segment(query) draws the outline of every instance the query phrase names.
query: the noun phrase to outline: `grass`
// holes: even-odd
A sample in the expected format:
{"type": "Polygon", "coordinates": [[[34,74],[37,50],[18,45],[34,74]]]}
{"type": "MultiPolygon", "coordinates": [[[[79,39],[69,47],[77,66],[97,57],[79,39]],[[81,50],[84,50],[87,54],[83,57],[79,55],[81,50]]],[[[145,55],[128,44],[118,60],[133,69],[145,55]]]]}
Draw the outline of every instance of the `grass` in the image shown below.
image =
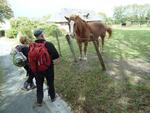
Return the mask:
{"type": "Polygon", "coordinates": [[[115,30],[113,34],[113,39],[108,41],[110,42],[108,43],[106,43],[107,48],[106,51],[107,53],[112,55],[112,53],[114,57],[118,57],[120,56],[120,52],[122,52],[122,56],[123,55],[128,58],[141,58],[148,61],[149,63],[150,61],[150,35],[149,33],[150,31],[142,30],[115,30]]]}
{"type": "MultiPolygon", "coordinates": [[[[118,29],[114,29],[112,39],[106,40],[105,44],[103,57],[107,68],[107,72],[102,72],[100,65],[93,46],[90,42],[88,49],[88,62],[83,61],[76,63],[73,62],[72,56],[66,41],[64,37],[59,38],[61,39],[62,62],[58,65],[55,66],[55,84],[56,90],[62,97],[65,100],[69,103],[75,113],[150,113],[150,74],[149,70],[145,67],[141,68],[135,67],[138,65],[136,59],[142,60],[142,63],[138,63],[143,66],[147,63],[150,63],[150,31],[146,30],[140,30],[118,29]],[[114,74],[110,74],[111,71],[114,74]]],[[[77,56],[79,53],[78,48],[76,43],[74,39],[74,45],[77,56]]],[[[50,40],[56,45],[56,39],[51,37],[50,40]]]]}

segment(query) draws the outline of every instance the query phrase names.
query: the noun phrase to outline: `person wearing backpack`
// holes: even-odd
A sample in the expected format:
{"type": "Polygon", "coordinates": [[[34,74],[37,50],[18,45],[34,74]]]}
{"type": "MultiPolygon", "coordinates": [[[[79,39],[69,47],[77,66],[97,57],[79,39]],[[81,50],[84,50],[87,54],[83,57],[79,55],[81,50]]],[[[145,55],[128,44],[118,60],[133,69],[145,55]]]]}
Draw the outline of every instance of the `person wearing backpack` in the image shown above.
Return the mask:
{"type": "MultiPolygon", "coordinates": [[[[28,57],[27,59],[28,55],[28,49],[29,49],[28,45],[28,41],[26,36],[23,36],[21,32],[17,34],[19,35],[18,36],[20,44],[15,47],[16,53],[16,54],[19,53],[18,56],[19,57],[20,57],[21,58],[18,58],[19,61],[20,59],[20,63],[21,61],[20,65],[18,61],[18,65],[17,63],[13,63],[17,65],[15,66],[21,67],[25,67],[24,68],[26,71],[26,76],[28,77],[26,81],[25,80],[23,88],[27,90],[32,89],[36,87],[33,81],[34,75],[31,70],[28,63],[28,57]],[[24,60],[26,57],[26,60],[22,61],[21,60],[22,59],[24,59],[20,56],[19,55],[21,54],[24,58],[25,57],[24,60]]],[[[13,59],[18,59],[16,58],[13,59]]]]}
{"type": "Polygon", "coordinates": [[[34,31],[34,35],[36,38],[35,42],[30,44],[29,49],[28,56],[29,62],[31,69],[35,75],[37,90],[37,102],[35,104],[38,106],[42,106],[43,98],[44,97],[43,88],[44,79],[45,77],[47,81],[48,91],[48,95],[49,95],[52,102],[54,102],[56,98],[55,90],[54,85],[54,65],[53,60],[57,60],[56,61],[58,64],[60,60],[59,55],[53,43],[46,41],[42,30],[41,29],[37,29],[34,31]]]}

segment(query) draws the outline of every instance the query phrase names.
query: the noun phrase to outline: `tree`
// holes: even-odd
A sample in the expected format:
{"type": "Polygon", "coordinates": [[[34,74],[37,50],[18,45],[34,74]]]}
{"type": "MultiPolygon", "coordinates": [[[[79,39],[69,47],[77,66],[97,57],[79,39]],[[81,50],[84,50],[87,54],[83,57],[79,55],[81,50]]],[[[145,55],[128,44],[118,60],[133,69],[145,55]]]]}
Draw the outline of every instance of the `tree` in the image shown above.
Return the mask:
{"type": "Polygon", "coordinates": [[[110,17],[106,17],[108,16],[104,13],[100,12],[98,14],[103,22],[106,24],[112,24],[112,19],[110,17]]]}
{"type": "Polygon", "coordinates": [[[13,12],[8,3],[7,0],[0,0],[0,22],[4,22],[5,19],[9,19],[14,16],[13,13],[13,12]]]}
{"type": "Polygon", "coordinates": [[[137,23],[141,25],[142,24],[143,24],[147,23],[150,19],[150,4],[146,4],[142,5],[133,4],[131,5],[123,6],[115,7],[114,11],[114,15],[113,16],[115,20],[116,23],[119,23],[129,21],[133,22],[137,24],[137,23]]]}
{"type": "Polygon", "coordinates": [[[113,16],[115,19],[115,23],[121,23],[125,21],[126,21],[126,20],[125,16],[126,18],[125,12],[126,14],[125,10],[127,10],[122,6],[118,6],[120,7],[115,7],[113,16]]]}
{"type": "Polygon", "coordinates": [[[15,38],[17,36],[18,32],[22,32],[23,35],[27,35],[30,40],[34,39],[33,38],[32,31],[30,31],[34,28],[34,24],[33,21],[29,19],[26,17],[19,17],[15,19],[15,18],[10,19],[10,26],[11,26],[9,30],[6,31],[6,36],[10,38],[15,38]]]}

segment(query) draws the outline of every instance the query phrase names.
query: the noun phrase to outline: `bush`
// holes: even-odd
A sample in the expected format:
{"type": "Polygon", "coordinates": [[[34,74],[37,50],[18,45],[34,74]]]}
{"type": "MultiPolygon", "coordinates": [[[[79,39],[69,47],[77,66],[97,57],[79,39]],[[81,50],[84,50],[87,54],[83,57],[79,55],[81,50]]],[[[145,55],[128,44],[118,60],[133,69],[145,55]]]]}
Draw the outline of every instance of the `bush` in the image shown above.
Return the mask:
{"type": "Polygon", "coordinates": [[[15,38],[16,37],[18,32],[21,32],[22,34],[28,36],[31,41],[33,38],[32,31],[31,31],[34,27],[33,21],[25,17],[20,17],[16,19],[11,19],[10,21],[11,29],[7,31],[6,36],[10,38],[15,38]]]}
{"type": "Polygon", "coordinates": [[[34,37],[33,38],[33,34],[30,27],[23,27],[19,29],[21,30],[20,31],[23,35],[27,36],[29,41],[33,41],[34,37]]]}
{"type": "Polygon", "coordinates": [[[44,24],[37,27],[41,29],[45,32],[44,33],[46,36],[47,37],[51,36],[54,37],[62,36],[63,35],[62,31],[58,28],[58,26],[54,24],[50,24],[44,23],[44,24]]]}
{"type": "Polygon", "coordinates": [[[6,37],[11,38],[15,38],[16,37],[18,32],[17,31],[16,29],[10,29],[6,31],[6,37]]]}
{"type": "Polygon", "coordinates": [[[49,35],[50,35],[54,37],[61,36],[63,35],[61,31],[60,30],[57,25],[54,24],[50,26],[49,29],[49,33],[48,31],[49,35]]]}
{"type": "Polygon", "coordinates": [[[18,32],[21,32],[22,34],[27,36],[27,38],[28,36],[30,40],[33,40],[33,35],[32,30],[36,29],[34,28],[39,28],[43,29],[46,36],[47,37],[51,36],[56,37],[62,36],[63,34],[62,32],[57,25],[48,23],[45,21],[35,20],[31,20],[25,17],[20,17],[16,19],[12,19],[10,20],[11,28],[12,29],[7,32],[7,36],[10,38],[15,38],[18,32]]]}

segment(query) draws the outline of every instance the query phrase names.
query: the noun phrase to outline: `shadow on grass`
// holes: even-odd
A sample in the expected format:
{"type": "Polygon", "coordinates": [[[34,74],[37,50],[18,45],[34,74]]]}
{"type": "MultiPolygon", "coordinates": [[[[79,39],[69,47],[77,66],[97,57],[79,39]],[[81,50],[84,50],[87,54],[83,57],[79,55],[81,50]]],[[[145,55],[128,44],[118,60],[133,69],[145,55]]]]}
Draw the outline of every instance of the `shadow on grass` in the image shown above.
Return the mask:
{"type": "Polygon", "coordinates": [[[115,58],[116,58],[120,57],[120,53],[117,51],[122,51],[122,53],[125,57],[130,58],[141,58],[149,62],[150,62],[150,43],[149,36],[150,38],[149,31],[135,30],[132,31],[128,30],[114,30],[113,37],[109,40],[107,42],[105,48],[106,53],[107,53],[111,56],[115,58]]]}

